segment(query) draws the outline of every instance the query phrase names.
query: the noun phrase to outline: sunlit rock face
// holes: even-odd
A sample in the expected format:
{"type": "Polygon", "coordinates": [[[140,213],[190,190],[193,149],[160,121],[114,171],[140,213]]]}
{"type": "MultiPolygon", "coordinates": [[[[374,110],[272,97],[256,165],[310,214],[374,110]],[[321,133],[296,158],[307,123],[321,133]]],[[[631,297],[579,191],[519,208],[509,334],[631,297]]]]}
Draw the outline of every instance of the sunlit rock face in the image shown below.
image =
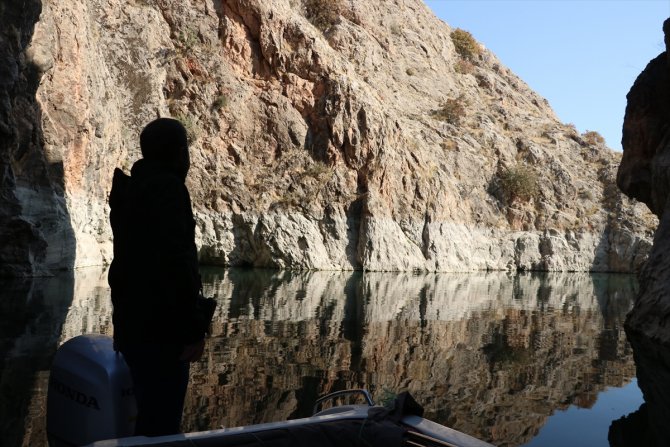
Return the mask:
{"type": "Polygon", "coordinates": [[[618,175],[618,184],[625,193],[645,202],[660,219],[649,260],[640,277],[641,285],[640,295],[626,323],[631,330],[664,343],[670,343],[670,331],[667,325],[670,314],[670,257],[666,255],[670,249],[670,214],[666,212],[670,190],[668,174],[670,166],[670,63],[668,59],[670,40],[670,18],[664,24],[666,51],[651,61],[635,82],[629,93],[623,131],[623,146],[624,154],[618,175]]]}
{"type": "MultiPolygon", "coordinates": [[[[210,0],[186,2],[179,0],[8,1],[0,5],[0,34],[3,62],[0,72],[0,164],[3,188],[0,198],[0,274],[38,274],[61,268],[106,264],[111,260],[111,233],[108,222],[107,196],[115,166],[127,170],[140,155],[137,142],[141,127],[158,116],[175,116],[184,122],[192,138],[192,168],[188,182],[195,210],[200,259],[209,264],[301,269],[399,271],[545,270],[556,271],[633,271],[645,261],[655,220],[642,206],[620,195],[613,183],[620,156],[558,121],[548,104],[485,49],[470,62],[458,55],[449,35],[453,28],[437,19],[420,0],[343,2],[341,14],[318,28],[300,0],[210,0]],[[532,200],[510,200],[501,180],[504,172],[520,164],[532,166],[541,180],[532,200]],[[440,118],[446,100],[460,100],[465,108],[457,120],[440,118]]],[[[324,9],[339,3],[323,1],[324,9]]]]}

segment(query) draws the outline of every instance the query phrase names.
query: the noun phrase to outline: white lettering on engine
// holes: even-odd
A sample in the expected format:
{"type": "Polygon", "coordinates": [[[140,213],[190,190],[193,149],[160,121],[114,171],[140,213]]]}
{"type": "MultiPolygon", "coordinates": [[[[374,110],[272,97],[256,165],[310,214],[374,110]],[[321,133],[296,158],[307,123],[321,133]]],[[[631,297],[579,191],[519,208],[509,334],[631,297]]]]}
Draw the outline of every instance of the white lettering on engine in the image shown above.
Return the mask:
{"type": "Polygon", "coordinates": [[[51,377],[51,382],[55,390],[60,394],[81,405],[98,410],[100,409],[97,399],[93,396],[89,396],[86,394],[80,391],[70,387],[51,377]]]}

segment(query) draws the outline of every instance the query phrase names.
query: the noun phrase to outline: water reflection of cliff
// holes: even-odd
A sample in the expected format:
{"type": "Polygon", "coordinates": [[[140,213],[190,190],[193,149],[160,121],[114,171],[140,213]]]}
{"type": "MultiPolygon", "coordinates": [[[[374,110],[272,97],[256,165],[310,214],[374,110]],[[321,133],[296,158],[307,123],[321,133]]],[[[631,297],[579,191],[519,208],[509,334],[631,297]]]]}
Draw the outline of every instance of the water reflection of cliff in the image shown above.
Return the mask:
{"type": "MultiPolygon", "coordinates": [[[[185,430],[198,430],[279,420],[309,415],[316,396],[335,390],[353,387],[368,387],[378,398],[407,388],[426,409],[428,417],[500,445],[518,445],[530,440],[553,411],[574,404],[589,408],[602,388],[626,384],[635,373],[632,355],[621,326],[635,290],[632,277],[613,275],[557,274],[509,276],[503,273],[479,274],[381,274],[341,272],[312,272],[300,273],[265,271],[219,270],[205,274],[206,293],[217,296],[219,305],[204,360],[193,367],[193,380],[187,399],[185,430]]],[[[74,298],[60,335],[61,341],[84,332],[110,333],[110,304],[102,272],[74,280],[74,298]]],[[[38,414],[44,397],[39,389],[33,393],[30,414],[38,414]]],[[[40,445],[31,441],[41,430],[33,429],[23,445],[40,445]]],[[[28,416],[26,424],[39,427],[41,419],[28,416]]]]}
{"type": "Polygon", "coordinates": [[[217,320],[207,362],[200,364],[195,374],[197,383],[189,397],[189,428],[196,429],[219,425],[232,426],[308,415],[316,396],[341,388],[366,387],[378,395],[408,389],[425,406],[429,417],[500,445],[517,445],[531,439],[554,410],[574,404],[590,408],[600,390],[607,386],[622,386],[635,375],[634,363],[621,326],[634,292],[632,278],[621,276],[593,276],[576,274],[508,276],[500,273],[472,275],[406,274],[290,273],[248,277],[246,272],[230,272],[227,277],[208,278],[221,299],[223,312],[217,320]]]}
{"type": "Polygon", "coordinates": [[[44,440],[44,427],[43,394],[39,390],[45,386],[48,376],[49,360],[56,350],[62,325],[72,300],[74,280],[69,272],[57,277],[43,278],[0,279],[0,444],[8,446],[21,445],[42,445],[44,441],[36,442],[25,442],[33,437],[44,440]]]}
{"type": "Polygon", "coordinates": [[[629,337],[633,349],[635,361],[637,368],[638,383],[644,397],[644,402],[637,411],[625,416],[611,424],[608,437],[611,447],[666,447],[670,445],[670,428],[668,424],[670,417],[670,347],[662,345],[639,334],[630,332],[629,337]]]}

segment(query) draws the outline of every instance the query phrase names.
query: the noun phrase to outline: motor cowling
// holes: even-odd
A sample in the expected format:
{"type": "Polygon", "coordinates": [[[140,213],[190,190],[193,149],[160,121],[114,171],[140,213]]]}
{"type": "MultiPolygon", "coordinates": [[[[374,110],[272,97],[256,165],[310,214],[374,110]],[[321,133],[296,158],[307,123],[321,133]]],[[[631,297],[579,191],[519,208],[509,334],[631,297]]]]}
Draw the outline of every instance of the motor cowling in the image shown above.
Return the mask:
{"type": "Polygon", "coordinates": [[[50,447],[73,446],[82,446],[99,440],[125,437],[133,435],[137,412],[130,373],[121,353],[114,351],[112,338],[104,335],[82,335],[70,339],[59,348],[55,356],[50,374],[47,398],[47,434],[50,447]]]}

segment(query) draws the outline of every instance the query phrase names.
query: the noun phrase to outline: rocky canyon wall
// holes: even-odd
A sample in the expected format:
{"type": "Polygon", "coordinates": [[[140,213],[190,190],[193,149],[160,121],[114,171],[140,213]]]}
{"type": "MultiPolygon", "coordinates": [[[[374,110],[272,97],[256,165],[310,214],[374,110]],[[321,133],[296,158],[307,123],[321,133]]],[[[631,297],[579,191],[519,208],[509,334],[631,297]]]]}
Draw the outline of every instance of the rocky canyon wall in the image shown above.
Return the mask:
{"type": "Polygon", "coordinates": [[[623,128],[623,158],[618,174],[618,185],[628,195],[646,203],[660,219],[649,260],[640,277],[641,289],[636,303],[627,320],[627,325],[632,331],[666,344],[670,343],[670,331],[667,326],[670,319],[670,258],[667,254],[670,249],[670,215],[667,211],[670,186],[668,174],[670,166],[670,61],[668,56],[670,47],[670,18],[663,23],[666,51],[651,61],[638,77],[627,96],[628,101],[623,128]]]}
{"type": "Polygon", "coordinates": [[[30,55],[30,48],[35,39],[34,29],[41,16],[42,6],[40,0],[22,2],[3,2],[0,8],[0,248],[0,276],[43,275],[54,269],[71,268],[75,265],[75,236],[67,203],[68,191],[64,182],[63,171],[65,164],[58,147],[50,145],[45,139],[43,128],[44,112],[37,96],[46,66],[38,66],[30,55]]]}
{"type": "Polygon", "coordinates": [[[187,182],[193,197],[201,262],[210,264],[294,269],[464,271],[484,269],[630,271],[640,268],[648,253],[655,220],[642,205],[620,195],[613,180],[620,156],[557,119],[548,104],[478,43],[472,57],[458,52],[449,34],[454,30],[438,19],[420,0],[351,1],[171,0],[7,0],[0,5],[0,34],[3,63],[0,72],[0,164],[3,184],[0,199],[0,275],[29,275],[111,262],[111,232],[107,218],[107,197],[114,167],[128,169],[139,156],[138,135],[143,125],[157,116],[172,116],[184,121],[192,141],[192,168],[187,182]],[[508,178],[513,173],[527,173],[535,184],[531,195],[510,194],[508,178]]]}

